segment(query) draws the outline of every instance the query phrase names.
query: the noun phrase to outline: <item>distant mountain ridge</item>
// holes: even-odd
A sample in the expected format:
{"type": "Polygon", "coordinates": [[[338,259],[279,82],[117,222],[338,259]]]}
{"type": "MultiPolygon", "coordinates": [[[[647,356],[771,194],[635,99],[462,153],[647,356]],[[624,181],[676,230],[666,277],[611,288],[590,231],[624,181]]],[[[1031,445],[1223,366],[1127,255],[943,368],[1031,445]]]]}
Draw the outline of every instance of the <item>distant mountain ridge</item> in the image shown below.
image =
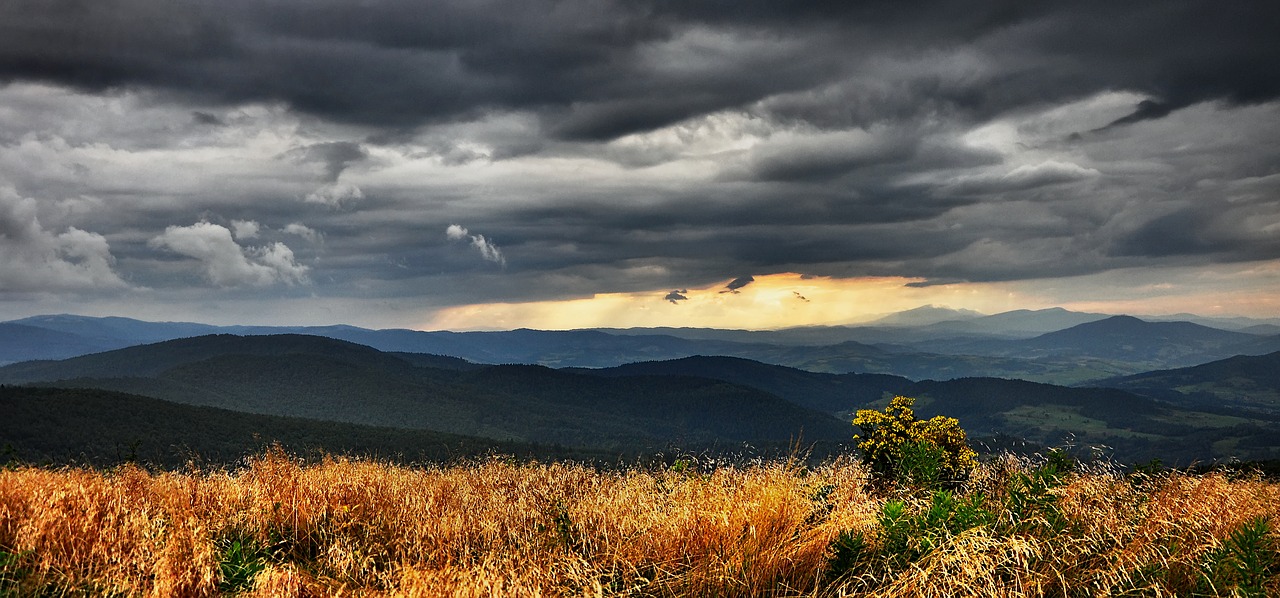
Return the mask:
{"type": "Polygon", "coordinates": [[[942,322],[967,321],[981,318],[987,315],[976,311],[964,309],[955,309],[931,305],[926,305],[920,307],[884,316],[866,324],[872,326],[925,326],[942,322]]]}
{"type": "MultiPolygon", "coordinates": [[[[344,340],[386,351],[447,356],[485,364],[523,363],[560,367],[608,368],[636,362],[671,360],[699,355],[730,356],[819,372],[891,374],[918,380],[983,376],[1013,378],[1061,384],[1073,384],[1156,369],[1193,365],[1239,354],[1263,354],[1280,349],[1280,336],[1265,336],[1214,329],[1185,323],[1144,322],[1136,319],[1049,309],[1034,311],[1023,310],[919,326],[825,327],[769,331],[670,329],[468,332],[428,332],[400,329],[372,330],[342,325],[313,327],[215,326],[202,324],[142,322],[125,318],[90,318],[79,316],[41,316],[3,324],[11,333],[0,337],[1,362],[61,358],[151,342],[215,333],[250,335],[309,334],[344,340]],[[1036,336],[1031,332],[1084,320],[1079,324],[1036,336]]],[[[940,308],[926,308],[921,314],[941,314],[940,308]]]]}
{"type": "Polygon", "coordinates": [[[851,438],[850,414],[858,408],[881,407],[895,394],[919,397],[917,413],[957,416],[976,438],[1016,438],[1039,447],[1074,442],[1079,446],[1108,446],[1122,460],[1166,459],[1169,463],[1225,457],[1259,458],[1280,457],[1280,416],[1230,405],[1198,406],[1113,388],[1070,388],[1013,380],[977,377],[917,382],[898,376],[867,374],[824,374],[729,357],[695,357],[590,370],[549,368],[533,365],[478,365],[447,358],[389,353],[349,342],[309,335],[238,336],[222,334],[160,342],[59,361],[19,363],[0,368],[0,384],[26,383],[125,392],[178,403],[240,412],[465,435],[502,441],[640,453],[675,446],[786,445],[791,442],[848,443],[851,438]]]}

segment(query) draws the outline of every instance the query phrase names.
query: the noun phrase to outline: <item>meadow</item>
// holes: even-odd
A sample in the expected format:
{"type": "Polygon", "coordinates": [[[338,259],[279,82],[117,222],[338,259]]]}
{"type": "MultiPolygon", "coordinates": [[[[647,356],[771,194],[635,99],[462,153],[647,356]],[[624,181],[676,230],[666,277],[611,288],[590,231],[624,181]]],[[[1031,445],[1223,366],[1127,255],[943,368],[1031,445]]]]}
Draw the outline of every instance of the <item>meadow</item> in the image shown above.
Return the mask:
{"type": "Polygon", "coordinates": [[[228,469],[153,471],[130,465],[107,470],[18,466],[0,471],[0,595],[216,596],[915,596],[1276,595],[1280,590],[1280,485],[1254,476],[1171,472],[1124,473],[1104,464],[1072,467],[1050,461],[1005,456],[985,460],[964,483],[941,489],[904,484],[869,486],[868,467],[849,457],[810,467],[796,460],[735,464],[682,459],[665,465],[601,468],[569,463],[518,462],[500,456],[425,468],[335,456],[307,463],[273,449],[228,469]]]}

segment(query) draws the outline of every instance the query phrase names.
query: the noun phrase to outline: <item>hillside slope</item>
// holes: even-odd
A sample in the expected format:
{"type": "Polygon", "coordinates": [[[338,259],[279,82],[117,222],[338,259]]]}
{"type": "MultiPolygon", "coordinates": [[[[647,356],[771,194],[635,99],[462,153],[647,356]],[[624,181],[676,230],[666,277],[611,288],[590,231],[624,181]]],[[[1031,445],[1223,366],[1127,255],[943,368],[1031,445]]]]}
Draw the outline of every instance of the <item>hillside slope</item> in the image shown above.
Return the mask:
{"type": "Polygon", "coordinates": [[[1200,407],[1239,408],[1280,415],[1280,351],[1260,356],[1238,356],[1192,367],[1157,371],[1096,382],[1092,385],[1129,390],[1136,393],[1159,397],[1166,400],[1200,407]]]}
{"type": "Polygon", "coordinates": [[[479,370],[427,368],[370,348],[329,338],[292,335],[240,337],[216,335],[139,346],[57,362],[22,363],[0,368],[0,382],[56,384],[60,386],[117,390],[178,402],[255,413],[483,436],[497,439],[613,449],[661,446],[674,441],[690,445],[751,442],[784,443],[792,439],[847,440],[847,425],[831,416],[804,408],[758,390],[715,380],[662,377],[631,377],[620,381],[563,372],[537,366],[493,366],[479,370]]]}
{"type": "Polygon", "coordinates": [[[617,455],[534,445],[498,442],[488,439],[420,430],[409,430],[260,415],[173,403],[152,398],[94,389],[0,387],[0,446],[6,453],[0,460],[13,459],[33,463],[113,465],[130,460],[167,467],[177,467],[193,461],[199,464],[233,464],[246,455],[258,453],[274,443],[297,455],[317,450],[333,454],[361,455],[393,460],[438,462],[495,452],[523,456],[609,460],[617,455]]]}

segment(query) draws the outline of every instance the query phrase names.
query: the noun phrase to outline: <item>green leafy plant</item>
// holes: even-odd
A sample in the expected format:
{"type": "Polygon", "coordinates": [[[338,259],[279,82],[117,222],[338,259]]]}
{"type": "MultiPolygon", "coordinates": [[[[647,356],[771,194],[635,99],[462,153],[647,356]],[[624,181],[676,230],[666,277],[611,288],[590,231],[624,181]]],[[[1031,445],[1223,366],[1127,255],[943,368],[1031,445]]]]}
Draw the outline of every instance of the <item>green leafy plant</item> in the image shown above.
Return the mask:
{"type": "Polygon", "coordinates": [[[217,544],[221,554],[219,565],[220,579],[219,588],[223,593],[232,594],[247,590],[252,584],[253,580],[266,566],[270,554],[252,536],[236,534],[224,537],[217,544]]]}
{"type": "Polygon", "coordinates": [[[19,596],[21,590],[20,585],[23,579],[28,575],[28,571],[22,565],[22,555],[0,549],[0,597],[19,596]]]}
{"type": "Polygon", "coordinates": [[[1207,591],[1219,593],[1229,590],[1232,595],[1263,597],[1269,595],[1265,585],[1269,577],[1280,574],[1280,545],[1272,535],[1270,523],[1266,517],[1260,516],[1246,521],[1240,528],[1232,532],[1220,547],[1209,553],[1204,575],[1206,583],[1211,586],[1207,591]]]}
{"type": "Polygon", "coordinates": [[[862,532],[849,530],[841,533],[830,545],[827,578],[835,578],[869,569],[874,565],[897,571],[920,559],[953,536],[976,527],[990,525],[995,521],[995,515],[985,507],[986,497],[979,492],[960,499],[950,491],[940,490],[932,493],[930,502],[926,508],[913,513],[906,502],[899,500],[889,500],[884,504],[878,517],[878,526],[872,543],[862,532]]]}
{"type": "Polygon", "coordinates": [[[1067,472],[1059,469],[1064,466],[1061,460],[1052,458],[1053,452],[1045,464],[1029,473],[1017,472],[1008,481],[1006,506],[1009,517],[1008,523],[1012,528],[1021,531],[1047,530],[1056,533],[1061,533],[1067,529],[1069,522],[1058,505],[1058,496],[1052,491],[1065,483],[1067,472]]]}
{"type": "Polygon", "coordinates": [[[844,530],[831,542],[827,564],[826,578],[830,581],[834,581],[852,573],[857,573],[867,565],[867,557],[875,554],[862,532],[854,530],[844,530]]]}

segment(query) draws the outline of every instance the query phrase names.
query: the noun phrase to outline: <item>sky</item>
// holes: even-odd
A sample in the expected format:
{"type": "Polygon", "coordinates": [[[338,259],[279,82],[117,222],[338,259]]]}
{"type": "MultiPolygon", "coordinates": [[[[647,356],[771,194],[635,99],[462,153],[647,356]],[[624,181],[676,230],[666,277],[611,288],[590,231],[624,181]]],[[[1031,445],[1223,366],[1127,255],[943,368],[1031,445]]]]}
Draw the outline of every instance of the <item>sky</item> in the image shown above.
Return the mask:
{"type": "Polygon", "coordinates": [[[0,4],[0,320],[54,312],[217,323],[328,324],[437,329],[687,326],[758,328],[856,323],[923,304],[992,313],[1057,306],[1104,313],[1280,316],[1280,4],[1271,0],[834,2],[537,0],[379,1],[10,0],[0,4]]]}

